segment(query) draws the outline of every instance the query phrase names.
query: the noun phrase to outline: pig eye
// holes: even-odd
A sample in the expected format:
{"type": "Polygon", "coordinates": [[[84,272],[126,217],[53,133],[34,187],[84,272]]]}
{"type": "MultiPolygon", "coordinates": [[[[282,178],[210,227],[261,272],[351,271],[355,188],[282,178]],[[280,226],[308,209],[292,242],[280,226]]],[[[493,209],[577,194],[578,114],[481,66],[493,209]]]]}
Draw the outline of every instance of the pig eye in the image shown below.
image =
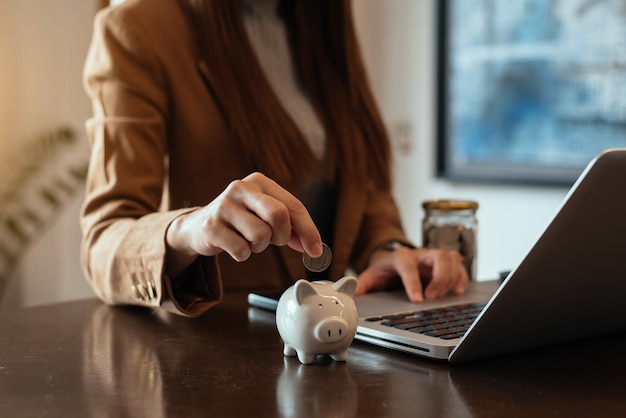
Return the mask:
{"type": "Polygon", "coordinates": [[[337,305],[340,303],[336,300],[335,299],[335,304],[337,305]]]}
{"type": "Polygon", "coordinates": [[[320,308],[324,307],[323,306],[321,303],[317,306],[320,308]]]}

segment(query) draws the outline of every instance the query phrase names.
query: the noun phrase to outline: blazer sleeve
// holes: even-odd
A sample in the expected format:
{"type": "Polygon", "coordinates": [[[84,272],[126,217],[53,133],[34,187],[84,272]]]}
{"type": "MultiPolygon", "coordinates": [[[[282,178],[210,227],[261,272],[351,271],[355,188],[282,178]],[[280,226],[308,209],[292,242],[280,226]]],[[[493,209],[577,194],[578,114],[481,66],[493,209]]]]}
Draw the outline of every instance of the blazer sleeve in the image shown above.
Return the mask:
{"type": "Polygon", "coordinates": [[[109,304],[131,304],[164,308],[170,311],[191,316],[199,315],[221,299],[222,291],[216,258],[199,258],[175,284],[165,275],[166,251],[165,239],[167,228],[176,217],[192,209],[164,210],[164,186],[167,173],[169,103],[166,77],[141,22],[124,8],[112,8],[102,11],[95,19],[94,32],[84,68],[84,86],[93,106],[93,117],[86,123],[91,149],[91,156],[86,189],[86,196],[81,215],[83,238],[81,248],[81,262],[88,280],[99,297],[109,304]]]}

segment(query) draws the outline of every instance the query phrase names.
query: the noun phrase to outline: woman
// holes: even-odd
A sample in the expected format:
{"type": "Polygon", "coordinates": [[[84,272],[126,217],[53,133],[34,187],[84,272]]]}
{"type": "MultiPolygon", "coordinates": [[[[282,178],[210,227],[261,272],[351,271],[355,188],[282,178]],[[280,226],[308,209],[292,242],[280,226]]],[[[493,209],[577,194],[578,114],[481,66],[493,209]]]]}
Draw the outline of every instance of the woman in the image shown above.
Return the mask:
{"type": "Polygon", "coordinates": [[[87,125],[92,155],[82,219],[83,234],[82,259],[85,272],[97,294],[107,303],[158,306],[184,315],[197,316],[219,301],[224,290],[279,289],[306,275],[300,252],[319,257],[322,240],[332,246],[334,260],[324,276],[336,281],[348,268],[360,273],[357,294],[388,287],[401,280],[411,300],[423,300],[422,281],[428,298],[464,291],[468,280],[458,254],[439,250],[412,249],[405,236],[391,192],[389,143],[367,82],[355,37],[349,0],[129,0],[98,15],[85,68],[85,85],[95,113],[87,125]]]}

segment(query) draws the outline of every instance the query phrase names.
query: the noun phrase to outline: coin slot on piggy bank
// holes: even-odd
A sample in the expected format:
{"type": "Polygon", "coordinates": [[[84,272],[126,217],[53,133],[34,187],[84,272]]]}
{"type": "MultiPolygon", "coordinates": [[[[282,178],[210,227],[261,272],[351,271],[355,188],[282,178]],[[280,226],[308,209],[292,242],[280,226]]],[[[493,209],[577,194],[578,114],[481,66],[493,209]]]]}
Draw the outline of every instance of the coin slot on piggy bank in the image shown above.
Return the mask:
{"type": "Polygon", "coordinates": [[[327,354],[337,361],[346,361],[348,357],[348,349],[355,336],[358,320],[357,310],[353,297],[357,283],[356,277],[346,276],[335,282],[329,281],[316,281],[310,282],[303,279],[299,280],[284,292],[278,303],[276,314],[277,327],[284,344],[283,352],[285,356],[297,356],[300,362],[304,364],[312,363],[319,354],[327,354]]]}

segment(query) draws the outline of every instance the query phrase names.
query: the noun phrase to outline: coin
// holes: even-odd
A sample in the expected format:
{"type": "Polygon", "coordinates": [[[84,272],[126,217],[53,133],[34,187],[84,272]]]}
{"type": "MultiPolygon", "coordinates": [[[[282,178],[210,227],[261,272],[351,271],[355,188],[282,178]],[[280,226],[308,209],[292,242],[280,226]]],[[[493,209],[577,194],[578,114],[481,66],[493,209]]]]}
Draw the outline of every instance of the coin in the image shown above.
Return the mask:
{"type": "Polygon", "coordinates": [[[312,272],[321,272],[327,269],[331,263],[332,259],[332,254],[330,248],[326,244],[322,243],[323,251],[321,256],[316,258],[310,256],[306,253],[304,253],[302,258],[304,266],[308,270],[312,272]]]}

